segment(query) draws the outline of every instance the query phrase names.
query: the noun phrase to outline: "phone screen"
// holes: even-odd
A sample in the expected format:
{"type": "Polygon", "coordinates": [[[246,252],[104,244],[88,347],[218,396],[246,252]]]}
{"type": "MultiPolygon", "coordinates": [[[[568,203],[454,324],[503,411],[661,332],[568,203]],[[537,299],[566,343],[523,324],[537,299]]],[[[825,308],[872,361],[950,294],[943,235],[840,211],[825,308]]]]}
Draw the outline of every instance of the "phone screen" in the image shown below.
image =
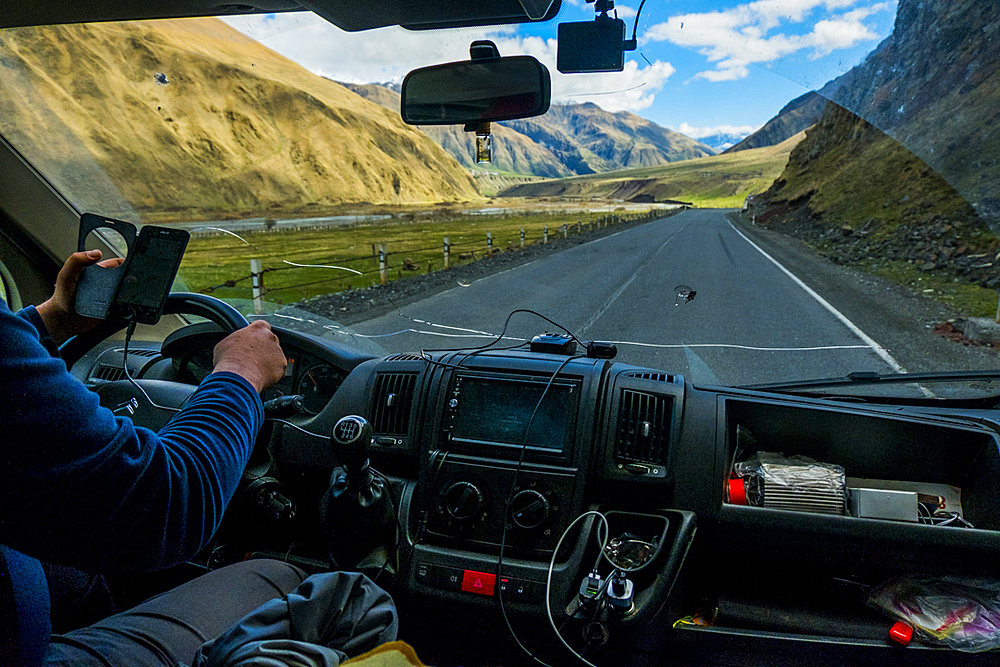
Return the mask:
{"type": "Polygon", "coordinates": [[[135,248],[130,252],[127,266],[111,310],[112,316],[144,323],[155,323],[159,317],[177,271],[190,234],[182,230],[146,226],[140,231],[135,248]]]}

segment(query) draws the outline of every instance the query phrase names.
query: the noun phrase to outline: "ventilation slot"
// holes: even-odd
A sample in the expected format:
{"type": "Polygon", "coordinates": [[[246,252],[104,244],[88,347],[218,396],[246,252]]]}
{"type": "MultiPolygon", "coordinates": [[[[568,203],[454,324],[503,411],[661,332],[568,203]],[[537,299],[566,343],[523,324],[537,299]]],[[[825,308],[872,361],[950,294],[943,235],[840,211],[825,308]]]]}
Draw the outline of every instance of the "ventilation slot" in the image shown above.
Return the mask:
{"type": "Polygon", "coordinates": [[[669,436],[671,398],[628,390],[623,390],[615,449],[616,461],[623,463],[649,463],[667,466],[667,448],[669,436]]]}
{"type": "Polygon", "coordinates": [[[421,361],[424,359],[417,355],[403,353],[405,354],[398,354],[390,356],[385,358],[384,361],[389,362],[416,361],[421,361]]]}
{"type": "Polygon", "coordinates": [[[404,374],[381,374],[377,376],[374,389],[372,416],[373,429],[376,434],[395,435],[405,435],[408,431],[409,418],[417,374],[413,373],[404,374]]]}
{"type": "Polygon", "coordinates": [[[96,369],[91,375],[91,379],[94,379],[106,381],[115,381],[125,379],[125,373],[124,369],[120,367],[101,364],[96,369]]]}
{"type": "Polygon", "coordinates": [[[626,374],[626,377],[641,379],[665,383],[669,383],[673,382],[673,377],[667,374],[647,372],[633,372],[626,374]]]}
{"type": "MultiPolygon", "coordinates": [[[[138,349],[129,349],[128,353],[129,357],[134,356],[147,357],[151,358],[160,356],[160,353],[154,350],[138,349]]],[[[119,348],[114,351],[124,353],[124,348],[119,348]]]]}

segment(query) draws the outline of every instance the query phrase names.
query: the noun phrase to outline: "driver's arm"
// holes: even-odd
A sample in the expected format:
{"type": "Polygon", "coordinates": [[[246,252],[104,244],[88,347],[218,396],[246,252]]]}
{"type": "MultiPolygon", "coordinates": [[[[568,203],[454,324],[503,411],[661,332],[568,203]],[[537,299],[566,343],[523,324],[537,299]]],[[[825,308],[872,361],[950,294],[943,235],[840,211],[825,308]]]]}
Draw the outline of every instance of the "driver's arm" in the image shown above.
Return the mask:
{"type": "Polygon", "coordinates": [[[0,467],[6,474],[0,489],[0,543],[41,559],[97,571],[117,568],[152,569],[182,561],[204,546],[216,528],[241,476],[263,416],[258,390],[280,378],[285,361],[273,334],[263,321],[237,332],[217,360],[220,371],[208,376],[186,406],[159,434],[139,427],[101,407],[97,397],[67,371],[63,361],[50,355],[42,344],[45,333],[0,305],[0,393],[6,406],[0,413],[0,467]],[[256,367],[257,374],[240,372],[256,367]]]}

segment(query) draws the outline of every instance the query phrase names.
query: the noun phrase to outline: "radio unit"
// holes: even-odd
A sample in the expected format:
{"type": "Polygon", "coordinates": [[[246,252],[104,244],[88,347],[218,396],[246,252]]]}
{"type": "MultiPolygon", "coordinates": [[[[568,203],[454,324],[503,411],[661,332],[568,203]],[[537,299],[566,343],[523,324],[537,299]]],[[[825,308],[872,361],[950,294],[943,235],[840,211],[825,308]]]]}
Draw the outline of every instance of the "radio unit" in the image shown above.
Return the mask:
{"type": "Polygon", "coordinates": [[[566,463],[571,461],[582,384],[579,379],[544,376],[540,377],[471,373],[457,373],[453,378],[450,390],[445,400],[442,441],[442,449],[480,456],[515,460],[566,463]]]}

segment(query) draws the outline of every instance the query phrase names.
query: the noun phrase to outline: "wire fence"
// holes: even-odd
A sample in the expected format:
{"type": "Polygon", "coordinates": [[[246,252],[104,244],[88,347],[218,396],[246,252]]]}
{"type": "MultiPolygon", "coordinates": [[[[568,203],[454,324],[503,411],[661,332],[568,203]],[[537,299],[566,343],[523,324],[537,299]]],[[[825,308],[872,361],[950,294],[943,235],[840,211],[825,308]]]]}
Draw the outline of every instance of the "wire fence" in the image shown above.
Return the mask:
{"type": "MultiPolygon", "coordinates": [[[[270,259],[287,265],[263,267],[258,258],[259,270],[198,289],[203,294],[229,289],[251,289],[255,303],[259,303],[266,294],[298,291],[299,295],[314,296],[367,285],[384,284],[425,271],[445,270],[507,252],[514,252],[532,245],[549,243],[594,232],[614,226],[647,222],[669,215],[660,209],[640,213],[604,215],[595,219],[534,227],[532,234],[523,226],[516,230],[505,229],[496,235],[492,230],[478,234],[476,238],[452,241],[448,236],[433,246],[422,245],[416,246],[409,240],[393,239],[371,244],[371,253],[324,259],[322,264],[301,264],[274,257],[270,259]],[[319,269],[338,271],[337,275],[286,284],[281,281],[274,283],[265,277],[292,271],[315,273],[319,269]],[[315,290],[321,285],[334,287],[325,291],[315,290]]],[[[293,234],[303,231],[321,231],[335,228],[339,231],[369,227],[394,228],[414,225],[412,220],[373,220],[334,225],[286,226],[253,231],[244,235],[251,238],[258,234],[293,234]]],[[[193,233],[195,238],[208,238],[234,234],[222,230],[193,233]]],[[[261,250],[259,246],[237,236],[243,243],[261,250]]]]}

